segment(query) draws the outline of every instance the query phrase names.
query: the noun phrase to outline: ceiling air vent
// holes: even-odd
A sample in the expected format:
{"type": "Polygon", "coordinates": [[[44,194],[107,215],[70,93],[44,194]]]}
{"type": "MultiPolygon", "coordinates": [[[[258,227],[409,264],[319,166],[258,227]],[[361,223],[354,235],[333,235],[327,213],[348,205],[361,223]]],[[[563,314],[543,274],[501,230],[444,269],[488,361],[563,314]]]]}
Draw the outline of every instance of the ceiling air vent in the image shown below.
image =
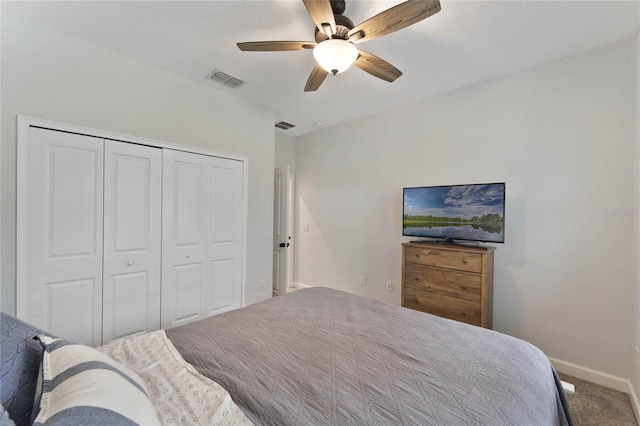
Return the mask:
{"type": "Polygon", "coordinates": [[[295,127],[295,125],[284,121],[281,121],[277,123],[276,122],[275,127],[285,130],[291,129],[291,128],[295,127]]]}
{"type": "Polygon", "coordinates": [[[216,69],[215,69],[206,77],[212,80],[226,85],[235,88],[239,87],[245,83],[245,81],[226,73],[216,69]]]}

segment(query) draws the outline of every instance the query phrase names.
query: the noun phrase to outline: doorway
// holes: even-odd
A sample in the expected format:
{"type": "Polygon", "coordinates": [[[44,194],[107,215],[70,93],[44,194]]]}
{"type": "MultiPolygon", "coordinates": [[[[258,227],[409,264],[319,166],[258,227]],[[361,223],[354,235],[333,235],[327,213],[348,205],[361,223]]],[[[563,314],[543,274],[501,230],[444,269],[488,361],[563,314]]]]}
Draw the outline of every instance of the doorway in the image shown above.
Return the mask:
{"type": "Polygon", "coordinates": [[[292,274],[293,268],[292,261],[293,235],[293,197],[294,191],[295,175],[290,172],[289,166],[275,168],[274,177],[274,207],[273,240],[273,277],[272,296],[277,296],[286,294],[288,288],[292,286],[292,274]]]}

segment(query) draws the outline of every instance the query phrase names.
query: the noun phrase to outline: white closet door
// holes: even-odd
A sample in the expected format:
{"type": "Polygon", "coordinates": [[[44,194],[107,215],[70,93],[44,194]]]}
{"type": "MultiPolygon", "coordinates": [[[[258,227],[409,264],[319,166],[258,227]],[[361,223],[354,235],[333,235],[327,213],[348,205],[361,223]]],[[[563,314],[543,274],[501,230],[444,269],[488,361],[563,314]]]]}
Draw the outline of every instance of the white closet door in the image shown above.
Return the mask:
{"type": "Polygon", "coordinates": [[[208,164],[208,182],[209,200],[208,237],[206,241],[206,253],[207,271],[203,311],[205,315],[213,315],[241,307],[242,273],[242,239],[243,197],[243,163],[239,161],[210,157],[208,164]]]}
{"type": "Polygon", "coordinates": [[[25,281],[18,286],[18,317],[50,332],[81,343],[96,346],[101,345],[102,317],[103,203],[103,139],[31,127],[30,131],[27,163],[28,191],[26,254],[28,260],[18,259],[19,265],[26,265],[25,281]]]}
{"type": "Polygon", "coordinates": [[[198,155],[165,149],[163,153],[163,281],[162,302],[161,307],[162,329],[182,324],[202,317],[201,302],[204,296],[203,292],[205,284],[205,241],[207,234],[207,201],[208,193],[206,189],[206,157],[198,155]]]}
{"type": "Polygon", "coordinates": [[[166,328],[178,325],[210,315],[241,307],[242,270],[243,162],[165,149],[163,156],[164,167],[163,184],[163,262],[162,327],[166,328]]]}
{"type": "Polygon", "coordinates": [[[104,224],[103,333],[103,344],[115,339],[160,329],[161,254],[162,149],[114,141],[105,140],[104,224]]]}

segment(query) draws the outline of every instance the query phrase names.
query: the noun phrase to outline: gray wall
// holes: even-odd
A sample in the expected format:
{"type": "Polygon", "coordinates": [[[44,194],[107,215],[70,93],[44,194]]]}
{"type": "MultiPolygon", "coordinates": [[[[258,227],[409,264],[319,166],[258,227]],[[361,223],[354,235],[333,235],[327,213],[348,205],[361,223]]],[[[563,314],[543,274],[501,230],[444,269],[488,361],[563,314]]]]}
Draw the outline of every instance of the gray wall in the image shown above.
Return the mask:
{"type": "Polygon", "coordinates": [[[272,262],[271,257],[274,150],[274,112],[235,96],[204,86],[86,43],[3,13],[2,17],[1,82],[2,101],[1,182],[1,276],[2,311],[15,313],[16,191],[16,116],[22,115],[152,139],[249,157],[248,209],[247,286],[246,301],[250,303],[271,297],[272,262]],[[265,290],[259,290],[259,280],[266,280],[265,290]]]}
{"type": "Polygon", "coordinates": [[[635,218],[609,216],[610,211],[630,208],[634,189],[635,106],[637,40],[633,38],[418,102],[399,109],[299,137],[296,149],[297,189],[296,268],[295,281],[312,286],[323,285],[365,295],[394,304],[400,304],[401,243],[410,239],[401,237],[402,187],[507,181],[506,242],[495,251],[494,329],[526,340],[540,347],[551,357],[627,379],[631,378],[633,299],[633,225],[635,218]],[[361,274],[368,277],[366,288],[358,284],[361,274]],[[395,290],[387,293],[385,281],[393,281],[395,290]]]}
{"type": "Polygon", "coordinates": [[[295,173],[295,154],[296,138],[285,134],[279,131],[276,131],[275,136],[275,167],[283,167],[288,166],[290,169],[290,173],[295,173]]]}

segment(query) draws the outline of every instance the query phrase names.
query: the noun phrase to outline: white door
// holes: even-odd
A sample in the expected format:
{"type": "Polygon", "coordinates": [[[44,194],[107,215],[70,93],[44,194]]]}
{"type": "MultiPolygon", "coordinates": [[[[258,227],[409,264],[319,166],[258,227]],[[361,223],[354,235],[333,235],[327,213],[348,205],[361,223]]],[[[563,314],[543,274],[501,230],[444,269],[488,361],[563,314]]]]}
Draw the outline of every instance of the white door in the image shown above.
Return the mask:
{"type": "Polygon", "coordinates": [[[242,273],[243,170],[243,162],[165,149],[163,157],[163,227],[162,328],[169,328],[213,314],[241,307],[242,273]]]}
{"type": "Polygon", "coordinates": [[[291,241],[288,219],[289,213],[289,167],[280,167],[275,169],[274,180],[274,204],[273,245],[273,296],[286,294],[287,285],[288,261],[288,254],[291,241]]]}
{"type": "Polygon", "coordinates": [[[242,275],[243,267],[242,263],[243,245],[243,205],[244,201],[243,190],[243,162],[239,161],[215,157],[208,157],[207,187],[209,194],[208,218],[207,223],[208,235],[206,241],[206,273],[205,296],[203,300],[203,314],[208,316],[239,308],[242,304],[242,275]]]}
{"type": "Polygon", "coordinates": [[[161,208],[162,186],[162,149],[109,140],[105,140],[104,228],[103,329],[103,343],[119,338],[157,330],[160,326],[161,266],[161,208]]]}
{"type": "Polygon", "coordinates": [[[88,345],[97,346],[101,344],[102,318],[103,205],[103,139],[63,132],[30,127],[27,154],[29,158],[19,163],[28,169],[25,174],[28,180],[24,194],[27,198],[26,245],[24,253],[28,259],[18,258],[18,267],[27,269],[21,274],[26,280],[18,284],[17,316],[56,335],[88,345]]]}

